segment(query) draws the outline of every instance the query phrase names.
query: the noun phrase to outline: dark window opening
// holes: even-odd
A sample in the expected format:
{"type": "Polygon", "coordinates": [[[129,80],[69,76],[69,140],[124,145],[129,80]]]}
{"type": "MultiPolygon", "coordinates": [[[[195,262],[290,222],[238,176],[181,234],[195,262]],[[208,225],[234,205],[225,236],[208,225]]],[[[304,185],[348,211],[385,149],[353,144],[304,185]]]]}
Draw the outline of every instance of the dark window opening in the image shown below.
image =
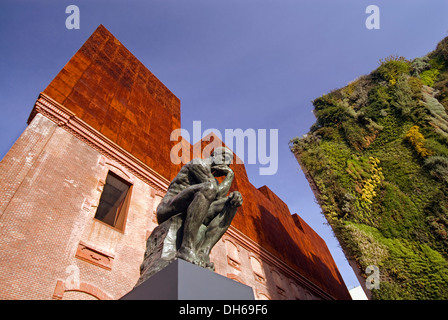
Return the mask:
{"type": "Polygon", "coordinates": [[[118,229],[123,230],[126,216],[129,204],[131,184],[121,178],[112,172],[109,171],[103,190],[95,216],[95,218],[118,229]]]}

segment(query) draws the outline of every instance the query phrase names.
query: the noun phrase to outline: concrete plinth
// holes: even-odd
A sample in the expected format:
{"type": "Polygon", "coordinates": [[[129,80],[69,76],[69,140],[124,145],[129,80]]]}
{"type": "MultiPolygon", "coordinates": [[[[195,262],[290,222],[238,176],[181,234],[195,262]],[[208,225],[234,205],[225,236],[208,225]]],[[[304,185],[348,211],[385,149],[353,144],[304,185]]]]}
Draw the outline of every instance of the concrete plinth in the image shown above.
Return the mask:
{"type": "Polygon", "coordinates": [[[119,300],[254,300],[254,296],[252,288],[204,268],[194,265],[181,259],[176,259],[166,267],[136,287],[119,300]]]}

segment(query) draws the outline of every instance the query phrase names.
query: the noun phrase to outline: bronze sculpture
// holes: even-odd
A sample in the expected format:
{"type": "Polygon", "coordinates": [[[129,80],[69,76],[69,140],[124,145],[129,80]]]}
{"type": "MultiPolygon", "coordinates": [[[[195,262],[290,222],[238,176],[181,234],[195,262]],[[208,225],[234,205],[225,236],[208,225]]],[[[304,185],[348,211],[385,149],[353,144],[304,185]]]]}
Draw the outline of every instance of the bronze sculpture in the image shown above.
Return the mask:
{"type": "Polygon", "coordinates": [[[141,275],[137,285],[141,283],[163,268],[175,259],[179,258],[208,269],[214,270],[214,265],[210,261],[209,255],[211,250],[229,227],[238,207],[242,205],[242,197],[238,191],[233,191],[227,196],[235,175],[229,165],[233,159],[233,153],[225,147],[217,147],[207,159],[194,159],[182,167],[178,174],[172,181],[169,186],[166,194],[157,208],[157,218],[159,226],[155,228],[148,240],[144,260],[140,268],[141,275]],[[225,177],[221,184],[217,181],[216,177],[225,177]]]}

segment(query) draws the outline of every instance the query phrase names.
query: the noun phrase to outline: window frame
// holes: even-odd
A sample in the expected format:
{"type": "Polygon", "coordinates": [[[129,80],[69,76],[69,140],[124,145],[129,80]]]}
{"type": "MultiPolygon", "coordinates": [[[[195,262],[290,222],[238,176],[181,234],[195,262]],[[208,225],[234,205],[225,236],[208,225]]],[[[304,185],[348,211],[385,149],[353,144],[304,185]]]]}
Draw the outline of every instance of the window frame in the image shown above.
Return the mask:
{"type": "Polygon", "coordinates": [[[128,214],[130,205],[133,188],[133,183],[116,172],[112,170],[108,169],[106,176],[104,180],[104,185],[103,185],[101,194],[99,198],[97,207],[93,217],[94,220],[111,228],[121,233],[125,233],[127,218],[128,214]],[[107,184],[107,179],[109,175],[113,176],[117,179],[129,186],[129,188],[123,201],[121,204],[119,209],[117,210],[118,214],[115,215],[114,222],[114,226],[96,217],[101,201],[102,196],[105,188],[107,184]]]}

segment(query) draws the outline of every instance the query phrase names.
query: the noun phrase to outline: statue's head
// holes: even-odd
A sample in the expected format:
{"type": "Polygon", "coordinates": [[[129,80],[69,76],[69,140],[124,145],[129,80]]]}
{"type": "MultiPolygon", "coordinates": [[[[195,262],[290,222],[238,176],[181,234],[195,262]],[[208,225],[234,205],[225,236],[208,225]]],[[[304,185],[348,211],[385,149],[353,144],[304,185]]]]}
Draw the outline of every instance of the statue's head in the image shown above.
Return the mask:
{"type": "Polygon", "coordinates": [[[212,160],[212,166],[215,165],[223,165],[223,164],[227,165],[227,166],[231,164],[233,160],[233,152],[229,149],[225,147],[218,147],[213,150],[213,151],[210,156],[212,160]]]}

